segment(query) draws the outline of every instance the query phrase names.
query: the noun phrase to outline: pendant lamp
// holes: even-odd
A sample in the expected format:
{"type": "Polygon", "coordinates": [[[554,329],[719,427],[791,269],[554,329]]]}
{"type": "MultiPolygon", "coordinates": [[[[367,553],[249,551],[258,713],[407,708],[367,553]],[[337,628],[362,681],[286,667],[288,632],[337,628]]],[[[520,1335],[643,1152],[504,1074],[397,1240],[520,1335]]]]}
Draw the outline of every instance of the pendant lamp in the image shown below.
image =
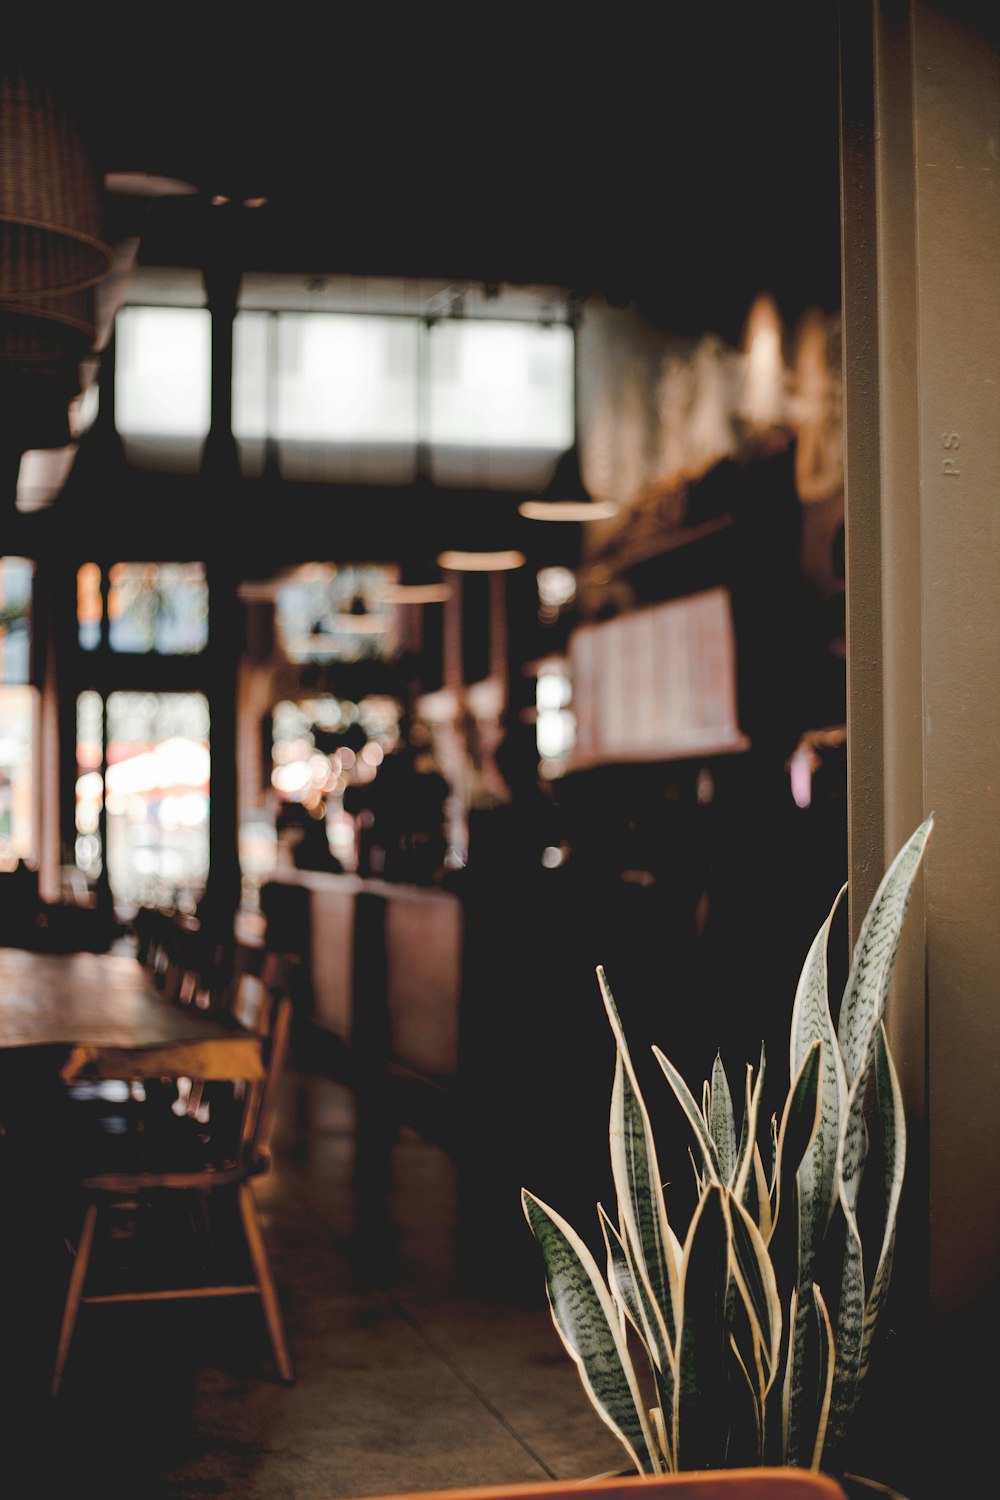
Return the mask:
{"type": "Polygon", "coordinates": [[[99,179],[74,120],[42,80],[28,77],[10,66],[0,72],[0,232],[0,301],[77,291],[97,284],[111,268],[114,253],[104,239],[99,179]]]}
{"type": "Polygon", "coordinates": [[[434,562],[408,560],[401,565],[397,580],[386,585],[380,596],[383,601],[390,604],[412,604],[419,605],[444,602],[451,597],[452,588],[442,580],[439,567],[434,562]]]}
{"type": "Polygon", "coordinates": [[[518,508],[520,515],[532,520],[557,521],[577,523],[607,519],[618,513],[618,505],[613,501],[593,499],[588,492],[581,473],[578,448],[575,442],[560,458],[541,498],[523,501],[518,508]]]}

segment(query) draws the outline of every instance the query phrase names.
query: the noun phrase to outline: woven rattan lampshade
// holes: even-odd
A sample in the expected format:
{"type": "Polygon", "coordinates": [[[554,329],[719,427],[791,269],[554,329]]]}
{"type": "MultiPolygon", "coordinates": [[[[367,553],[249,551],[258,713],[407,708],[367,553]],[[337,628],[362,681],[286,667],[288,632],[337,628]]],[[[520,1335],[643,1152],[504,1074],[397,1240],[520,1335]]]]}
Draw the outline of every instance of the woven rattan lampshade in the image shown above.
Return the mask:
{"type": "Polygon", "coordinates": [[[89,288],[54,297],[22,296],[13,301],[0,303],[0,387],[7,430],[22,450],[60,447],[70,441],[69,402],[81,391],[80,363],[93,347],[96,336],[94,290],[89,288]]]}
{"type": "Polygon", "coordinates": [[[99,181],[74,120],[53,96],[49,86],[9,69],[0,70],[0,301],[67,292],[94,285],[106,275],[112,265],[112,251],[104,241],[99,181]]]}

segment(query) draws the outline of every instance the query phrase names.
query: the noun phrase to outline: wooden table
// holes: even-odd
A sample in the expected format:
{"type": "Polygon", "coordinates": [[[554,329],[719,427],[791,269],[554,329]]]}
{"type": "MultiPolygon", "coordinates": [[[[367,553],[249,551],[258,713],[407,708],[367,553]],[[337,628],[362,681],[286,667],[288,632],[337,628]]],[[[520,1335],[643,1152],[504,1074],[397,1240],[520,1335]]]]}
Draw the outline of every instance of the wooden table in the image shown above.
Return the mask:
{"type": "Polygon", "coordinates": [[[255,1080],[264,1076],[259,1038],[226,1015],[191,1009],[165,999],[139,961],[127,956],[89,953],[51,954],[0,947],[0,1054],[10,1058],[13,1049],[59,1049],[64,1054],[59,1071],[65,1082],[84,1075],[97,1078],[144,1079],[185,1076],[204,1079],[255,1080]]]}

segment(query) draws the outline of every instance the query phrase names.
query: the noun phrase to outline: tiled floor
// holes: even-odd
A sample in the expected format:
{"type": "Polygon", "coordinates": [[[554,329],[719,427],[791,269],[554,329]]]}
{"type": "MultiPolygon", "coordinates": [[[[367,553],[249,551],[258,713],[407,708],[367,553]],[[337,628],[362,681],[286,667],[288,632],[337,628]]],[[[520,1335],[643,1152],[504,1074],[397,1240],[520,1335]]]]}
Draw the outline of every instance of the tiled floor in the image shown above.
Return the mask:
{"type": "MultiPolygon", "coordinates": [[[[462,1228],[460,1180],[450,1155],[409,1127],[399,1128],[363,1169],[358,1162],[353,1095],[329,1078],[292,1072],[286,1080],[272,1174],[257,1185],[298,1376],[289,1388],[274,1379],[258,1307],[243,1299],[83,1308],[61,1395],[54,1403],[45,1394],[66,1267],[64,1246],[55,1246],[39,1189],[31,1237],[7,1231],[3,1391],[5,1471],[18,1479],[3,1492],[16,1500],[84,1492],[122,1500],[239,1496],[243,1500],[321,1500],[474,1484],[583,1476],[622,1467],[622,1451],[591,1409],[549,1318],[529,1230],[520,1221],[530,1254],[520,1260],[499,1242],[491,1255],[489,1229],[462,1228]],[[16,1242],[35,1245],[23,1256],[12,1247],[16,1242]]],[[[522,1243],[512,1226],[510,1246],[522,1243]]]]}

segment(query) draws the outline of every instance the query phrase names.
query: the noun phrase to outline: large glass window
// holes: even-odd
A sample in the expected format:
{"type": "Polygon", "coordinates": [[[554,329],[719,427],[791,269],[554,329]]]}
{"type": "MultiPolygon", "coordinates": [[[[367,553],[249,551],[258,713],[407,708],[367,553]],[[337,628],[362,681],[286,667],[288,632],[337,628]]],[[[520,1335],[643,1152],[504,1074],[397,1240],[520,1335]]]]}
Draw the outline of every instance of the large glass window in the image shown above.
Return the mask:
{"type": "Polygon", "coordinates": [[[524,465],[542,465],[572,444],[574,429],[574,333],[568,325],[495,318],[444,317],[436,321],[417,316],[245,309],[235,319],[232,423],[245,473],[262,471],[268,439],[273,441],[282,475],[289,478],[405,482],[414,478],[417,442],[426,442],[432,476],[445,482],[489,484],[516,481],[524,465]]]}
{"type": "Polygon", "coordinates": [[[233,431],[238,438],[272,437],[310,442],[413,442],[417,437],[416,383],[418,352],[417,320],[337,314],[240,312],[234,326],[233,431]]]}
{"type": "Polygon", "coordinates": [[[427,401],[430,445],[481,445],[488,449],[508,447],[559,452],[570,447],[574,439],[573,398],[573,332],[568,326],[444,319],[430,328],[427,401]]]}
{"type": "Polygon", "coordinates": [[[394,645],[395,612],[384,596],[394,574],[389,567],[377,565],[341,566],[325,563],[305,565],[277,592],[276,619],[283,652],[293,661],[353,661],[391,656],[394,645]]]}
{"type": "Polygon", "coordinates": [[[81,693],[77,707],[76,864],[90,885],[97,881],[105,860],[113,900],[120,905],[158,905],[190,912],[204,890],[209,868],[209,793],[210,771],[209,714],[207,699],[201,694],[112,692],[104,702],[95,691],[81,693]],[[102,805],[106,813],[102,830],[102,805]]]}
{"type": "Polygon", "coordinates": [[[211,416],[211,319],[208,310],[199,307],[129,306],[121,309],[116,318],[115,365],[115,424],[131,460],[187,469],[197,468],[211,416]]]}
{"type": "Polygon", "coordinates": [[[7,684],[27,684],[30,675],[31,606],[34,565],[30,560],[17,557],[2,557],[0,561],[0,682],[7,684]]]}
{"type": "Polygon", "coordinates": [[[13,870],[20,859],[30,864],[34,859],[33,777],[33,752],[37,693],[27,685],[16,686],[0,685],[0,870],[13,870]]]}
{"type": "MultiPolygon", "coordinates": [[[[208,587],[202,562],[174,563],[117,562],[108,569],[107,590],[108,643],[113,652],[168,655],[196,654],[206,648],[208,637],[208,587]]],[[[78,569],[77,584],[79,643],[84,650],[95,650],[100,644],[105,611],[101,569],[96,563],[86,563],[78,569]]]]}
{"type": "Polygon", "coordinates": [[[30,685],[31,611],[34,564],[25,557],[0,557],[0,870],[14,870],[19,860],[34,861],[34,797],[33,758],[38,695],[30,685]]]}

